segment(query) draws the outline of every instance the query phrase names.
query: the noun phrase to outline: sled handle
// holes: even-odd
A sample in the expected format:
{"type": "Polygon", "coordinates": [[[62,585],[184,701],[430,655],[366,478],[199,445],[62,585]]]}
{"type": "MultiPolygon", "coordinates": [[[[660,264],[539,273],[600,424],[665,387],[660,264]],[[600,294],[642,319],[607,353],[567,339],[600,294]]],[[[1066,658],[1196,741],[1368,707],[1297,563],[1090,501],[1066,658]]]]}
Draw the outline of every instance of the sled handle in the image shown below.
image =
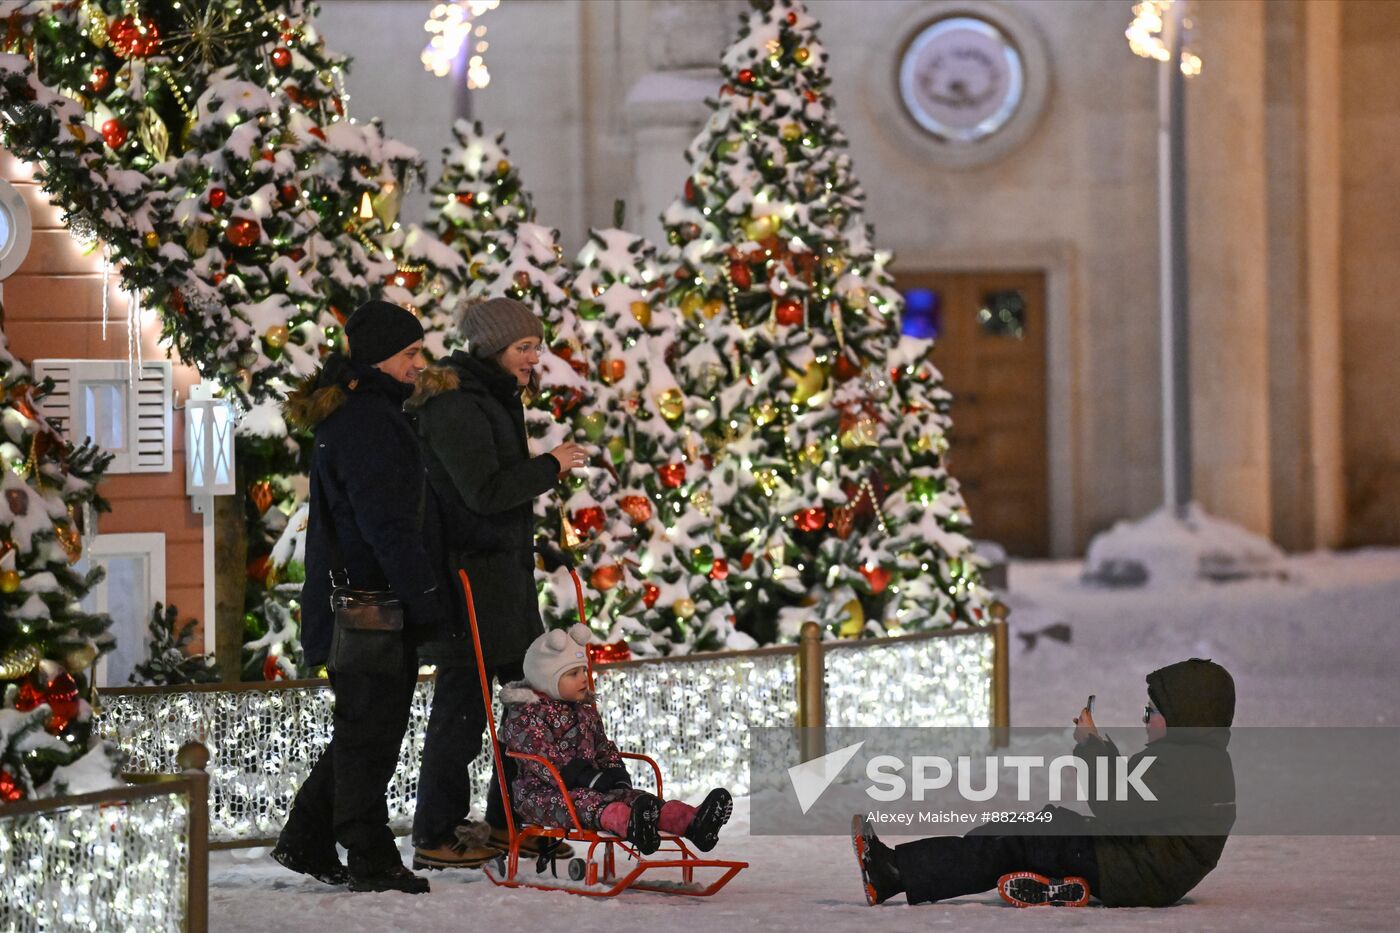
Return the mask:
{"type": "Polygon", "coordinates": [[[496,774],[501,791],[509,838],[513,840],[517,835],[508,783],[497,735],[490,683],[486,670],[470,581],[465,569],[459,568],[458,573],[465,597],[479,677],[488,725],[496,774]]]}
{"type": "Polygon", "coordinates": [[[548,759],[537,755],[507,750],[506,755],[513,759],[525,761],[533,761],[547,768],[561,792],[570,817],[578,830],[582,831],[583,829],[570,796],[568,789],[556,767],[548,759]]]}

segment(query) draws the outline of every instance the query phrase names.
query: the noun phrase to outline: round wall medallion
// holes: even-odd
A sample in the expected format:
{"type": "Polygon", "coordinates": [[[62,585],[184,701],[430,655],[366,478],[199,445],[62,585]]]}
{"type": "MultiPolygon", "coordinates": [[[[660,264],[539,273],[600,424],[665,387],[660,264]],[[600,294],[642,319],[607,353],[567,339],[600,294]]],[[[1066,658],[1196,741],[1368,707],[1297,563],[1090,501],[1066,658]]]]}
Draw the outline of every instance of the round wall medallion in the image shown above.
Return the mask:
{"type": "Polygon", "coordinates": [[[1003,158],[1030,137],[1047,103],[1051,83],[1050,64],[1045,42],[1033,17],[1040,13],[1041,6],[1028,9],[993,0],[934,0],[917,6],[880,28],[884,33],[902,38],[895,44],[871,49],[865,89],[867,103],[879,127],[924,161],[950,169],[975,168],[1003,158]]]}
{"type": "Polygon", "coordinates": [[[1023,58],[1013,39],[996,24],[978,16],[955,15],[933,21],[917,32],[905,47],[899,62],[899,93],[906,112],[922,129],[944,142],[975,144],[1004,129],[1024,99],[1025,77],[1023,58]]]}
{"type": "Polygon", "coordinates": [[[0,281],[17,270],[28,253],[32,231],[30,215],[21,195],[9,182],[0,178],[0,281]]]}

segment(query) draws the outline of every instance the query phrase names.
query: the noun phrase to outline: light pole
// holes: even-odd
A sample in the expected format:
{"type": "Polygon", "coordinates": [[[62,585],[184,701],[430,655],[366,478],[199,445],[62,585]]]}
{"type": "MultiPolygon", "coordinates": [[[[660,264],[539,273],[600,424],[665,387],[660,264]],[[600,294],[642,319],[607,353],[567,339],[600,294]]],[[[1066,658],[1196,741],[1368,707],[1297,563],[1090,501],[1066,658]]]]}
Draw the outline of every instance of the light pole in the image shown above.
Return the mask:
{"type": "Polygon", "coordinates": [[[1185,0],[1144,0],[1133,7],[1135,18],[1125,34],[1134,53],[1166,64],[1159,72],[1157,129],[1159,225],[1159,296],[1161,336],[1162,418],[1162,453],[1164,504],[1178,519],[1184,519],[1192,496],[1191,466],[1192,462],[1190,417],[1188,271],[1186,233],[1186,183],[1184,78],[1200,72],[1201,59],[1185,48],[1185,0]]]}

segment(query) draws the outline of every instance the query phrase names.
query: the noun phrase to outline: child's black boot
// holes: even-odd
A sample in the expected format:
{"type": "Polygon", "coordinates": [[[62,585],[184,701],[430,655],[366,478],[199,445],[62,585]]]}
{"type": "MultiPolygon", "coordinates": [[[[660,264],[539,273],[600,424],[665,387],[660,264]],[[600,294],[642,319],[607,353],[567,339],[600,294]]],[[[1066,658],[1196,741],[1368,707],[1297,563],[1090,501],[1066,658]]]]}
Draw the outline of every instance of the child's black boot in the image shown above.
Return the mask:
{"type": "Polygon", "coordinates": [[[904,890],[894,850],[884,844],[875,836],[872,823],[857,814],[852,820],[852,841],[861,875],[867,904],[871,906],[879,904],[904,890]]]}
{"type": "Polygon", "coordinates": [[[691,822],[684,835],[701,851],[707,852],[713,849],[717,843],[720,828],[727,823],[732,813],[733,806],[731,794],[725,788],[714,788],[697,808],[691,822]]]}

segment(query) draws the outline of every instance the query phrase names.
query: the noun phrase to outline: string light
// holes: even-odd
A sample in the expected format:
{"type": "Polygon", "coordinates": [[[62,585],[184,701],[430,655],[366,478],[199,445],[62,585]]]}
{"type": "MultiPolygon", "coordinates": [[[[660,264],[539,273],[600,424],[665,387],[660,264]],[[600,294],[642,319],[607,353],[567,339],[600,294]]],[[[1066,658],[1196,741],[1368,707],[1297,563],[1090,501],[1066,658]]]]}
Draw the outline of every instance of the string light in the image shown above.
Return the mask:
{"type": "MultiPolygon", "coordinates": [[[[1177,0],[1141,0],[1132,7],[1134,18],[1125,32],[1131,50],[1136,55],[1165,63],[1171,59],[1171,52],[1163,36],[1167,15],[1177,0]]],[[[1180,58],[1181,72],[1188,77],[1199,75],[1203,63],[1200,57],[1187,48],[1186,39],[1192,24],[1190,20],[1183,18],[1180,25],[1183,30],[1180,58]]]]}
{"type": "Polygon", "coordinates": [[[425,69],[440,77],[449,75],[467,43],[475,37],[466,65],[466,80],[469,89],[485,88],[490,83],[490,74],[483,57],[490,44],[484,39],[486,27],[477,21],[483,14],[497,8],[501,0],[457,0],[452,3],[440,3],[433,7],[424,27],[432,36],[420,57],[425,69]]]}

